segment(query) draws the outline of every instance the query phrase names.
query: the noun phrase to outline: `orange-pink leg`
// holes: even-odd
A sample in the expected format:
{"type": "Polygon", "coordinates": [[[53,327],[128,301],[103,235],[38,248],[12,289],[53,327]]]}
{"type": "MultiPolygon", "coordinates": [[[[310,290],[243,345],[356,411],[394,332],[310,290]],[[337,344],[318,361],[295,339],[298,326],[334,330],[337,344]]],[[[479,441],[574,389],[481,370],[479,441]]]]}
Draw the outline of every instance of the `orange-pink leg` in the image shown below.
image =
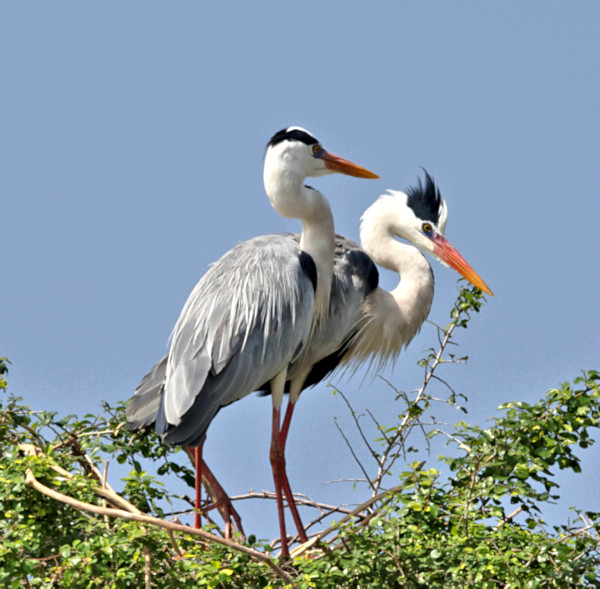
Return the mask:
{"type": "Polygon", "coordinates": [[[198,530],[201,526],[201,502],[202,480],[202,466],[203,462],[202,455],[202,451],[203,441],[200,445],[194,448],[195,468],[195,512],[194,527],[198,530]]]}
{"type": "MultiPolygon", "coordinates": [[[[283,473],[285,478],[283,483],[284,487],[284,491],[288,501],[293,518],[297,528],[299,537],[301,542],[305,542],[308,541],[304,527],[301,521],[293,495],[288,480],[284,461],[284,469],[283,473]]],[[[281,452],[285,458],[285,448],[293,411],[295,406],[294,402],[288,402],[288,404],[282,427],[280,431],[280,436],[281,452]]]]}
{"type": "Polygon", "coordinates": [[[301,541],[306,543],[307,539],[305,530],[300,518],[289,483],[286,471],[284,447],[287,434],[287,428],[283,439],[284,443],[282,445],[282,433],[284,433],[280,428],[280,412],[279,408],[273,407],[272,437],[270,457],[273,471],[278,513],[279,518],[282,549],[282,557],[288,557],[289,553],[285,523],[283,499],[283,495],[285,495],[301,541]]]}
{"type": "Polygon", "coordinates": [[[233,506],[227,494],[206,463],[203,460],[202,469],[203,482],[214,503],[206,507],[205,512],[216,507],[219,511],[225,523],[225,528],[224,533],[226,539],[230,539],[232,535],[232,528],[237,529],[243,539],[245,539],[245,534],[243,530],[241,519],[238,513],[233,506]],[[235,526],[231,523],[233,519],[235,526]]]}
{"type": "Polygon", "coordinates": [[[272,467],[276,498],[282,549],[282,557],[289,556],[283,501],[282,490],[282,471],[285,467],[284,457],[281,453],[281,448],[279,434],[280,410],[274,406],[272,420],[272,437],[270,453],[270,459],[272,467]]]}
{"type": "Polygon", "coordinates": [[[195,489],[196,493],[195,510],[195,527],[198,528],[201,524],[201,512],[217,508],[225,523],[225,528],[224,532],[227,539],[231,538],[232,531],[232,527],[236,528],[243,538],[245,538],[240,516],[233,506],[227,494],[202,457],[202,447],[204,442],[199,446],[194,448],[183,447],[192,460],[195,466],[195,489]],[[205,486],[208,495],[214,502],[203,509],[201,507],[201,490],[202,484],[205,486]],[[232,525],[232,519],[235,524],[235,526],[232,525]]]}
{"type": "Polygon", "coordinates": [[[293,411],[295,407],[295,403],[290,400],[287,405],[286,411],[280,433],[281,447],[285,453],[285,448],[293,411]]]}

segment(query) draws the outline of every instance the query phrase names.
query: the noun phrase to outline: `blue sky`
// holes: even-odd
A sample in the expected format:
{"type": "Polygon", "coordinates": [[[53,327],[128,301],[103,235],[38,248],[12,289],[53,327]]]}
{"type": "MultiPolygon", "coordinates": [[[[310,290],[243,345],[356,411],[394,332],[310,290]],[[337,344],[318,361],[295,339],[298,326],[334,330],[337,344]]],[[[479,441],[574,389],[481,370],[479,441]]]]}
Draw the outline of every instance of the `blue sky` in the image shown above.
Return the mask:
{"type": "MultiPolygon", "coordinates": [[[[68,413],[95,412],[102,398],[112,403],[130,396],[140,378],[165,351],[168,336],[191,289],[210,264],[239,241],[264,233],[299,229],[299,222],[280,218],[268,204],[262,184],[262,156],[272,133],[293,123],[311,130],[329,150],[378,172],[378,182],[336,176],[310,181],[330,199],[338,231],[357,240],[360,214],[386,188],[402,189],[414,183],[422,165],[435,177],[450,208],[447,236],[496,293],[461,338],[461,353],[471,356],[467,367],[451,367],[444,376],[469,399],[467,420],[483,425],[502,401],[539,399],[547,389],[578,375],[583,368],[600,368],[600,322],[597,219],[600,214],[600,8],[596,2],[459,3],[423,2],[255,2],[249,3],[157,2],[102,3],[4,3],[0,10],[2,124],[0,146],[3,287],[0,293],[0,354],[11,358],[10,388],[36,407],[68,413]]],[[[324,384],[303,396],[291,427],[288,460],[292,488],[324,501],[360,502],[362,495],[347,485],[322,485],[329,480],[359,475],[332,419],[352,429],[343,404],[324,384]]],[[[270,401],[251,397],[220,413],[210,429],[206,450],[214,469],[232,494],[272,487],[268,462],[270,401]]],[[[565,498],[561,508],[573,505],[600,511],[599,499],[588,492],[600,483],[599,448],[586,453],[583,475],[559,478],[565,498]]],[[[368,407],[384,421],[394,417],[393,395],[382,381],[336,381],[358,411],[368,407]]],[[[415,362],[436,340],[434,327],[426,324],[396,367],[385,374],[399,389],[418,388],[423,373],[415,362]]],[[[437,293],[429,319],[444,325],[457,292],[456,274],[433,261],[437,293]]],[[[241,507],[249,530],[269,536],[275,517],[274,505],[246,504],[241,507]]],[[[392,288],[397,278],[382,272],[382,286],[392,288]]],[[[452,411],[443,417],[452,424],[463,416],[452,411]]]]}

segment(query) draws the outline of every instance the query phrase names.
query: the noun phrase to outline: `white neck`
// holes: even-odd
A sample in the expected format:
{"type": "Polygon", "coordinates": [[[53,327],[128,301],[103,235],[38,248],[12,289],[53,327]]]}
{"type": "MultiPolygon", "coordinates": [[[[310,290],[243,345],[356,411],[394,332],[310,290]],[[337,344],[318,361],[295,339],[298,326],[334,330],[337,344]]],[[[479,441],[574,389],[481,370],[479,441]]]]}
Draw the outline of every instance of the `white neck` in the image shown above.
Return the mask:
{"type": "Polygon", "coordinates": [[[311,256],[317,268],[317,287],[315,295],[315,310],[313,316],[313,325],[319,323],[324,317],[328,310],[332,279],[335,244],[335,237],[333,217],[328,201],[320,192],[303,185],[305,177],[294,170],[294,166],[285,165],[285,159],[278,159],[265,165],[264,180],[265,188],[272,205],[278,213],[285,217],[301,219],[302,231],[300,241],[300,248],[311,256]]]}
{"type": "Polygon", "coordinates": [[[395,309],[394,318],[402,325],[398,325],[404,335],[405,345],[416,335],[429,312],[433,300],[434,288],[434,280],[430,265],[420,251],[414,246],[397,241],[390,232],[380,236],[376,242],[361,234],[363,247],[376,264],[398,273],[399,277],[398,285],[389,293],[395,303],[395,309]]]}
{"type": "Polygon", "coordinates": [[[362,325],[353,346],[352,354],[355,358],[346,358],[359,364],[367,360],[373,361],[377,358],[377,369],[382,369],[389,360],[395,360],[403,348],[413,339],[428,315],[433,300],[434,282],[432,271],[426,259],[416,247],[400,242],[395,239],[391,224],[383,215],[371,220],[365,219],[361,228],[361,243],[365,251],[375,263],[399,274],[399,284],[390,292],[385,291],[379,287],[365,299],[362,311],[362,325]]]}

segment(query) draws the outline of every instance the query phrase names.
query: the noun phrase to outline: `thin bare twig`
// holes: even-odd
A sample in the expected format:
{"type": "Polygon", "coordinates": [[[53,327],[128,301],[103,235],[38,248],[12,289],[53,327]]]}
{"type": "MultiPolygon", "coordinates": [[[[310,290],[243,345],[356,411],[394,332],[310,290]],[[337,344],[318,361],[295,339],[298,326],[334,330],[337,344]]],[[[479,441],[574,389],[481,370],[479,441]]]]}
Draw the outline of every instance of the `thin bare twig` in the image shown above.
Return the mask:
{"type": "Polygon", "coordinates": [[[314,546],[334,531],[341,525],[345,523],[362,512],[370,508],[375,503],[383,499],[388,495],[391,496],[402,489],[404,485],[400,485],[371,497],[349,513],[333,526],[330,527],[318,533],[307,542],[291,551],[291,556],[294,558],[301,555],[314,546]]]}
{"type": "MultiPolygon", "coordinates": [[[[345,508],[341,506],[337,506],[318,502],[304,495],[294,493],[294,499],[296,504],[315,508],[322,512],[347,514],[351,512],[350,508],[345,508]]],[[[245,494],[230,497],[231,502],[259,498],[272,500],[276,500],[276,493],[264,490],[262,491],[251,491],[245,494]]],[[[359,513],[359,517],[362,517],[359,513]]]]}
{"type": "Polygon", "coordinates": [[[346,404],[349,411],[353,419],[361,437],[364,443],[367,447],[372,456],[373,456],[377,462],[377,456],[370,444],[363,431],[356,413],[347,398],[341,390],[336,389],[338,393],[342,398],[346,404]]]}
{"type": "Polygon", "coordinates": [[[338,423],[336,418],[334,422],[337,428],[344,440],[351,453],[359,467],[363,473],[369,485],[374,489],[373,485],[370,480],[369,475],[356,454],[352,446],[341,428],[338,423]]]}
{"type": "Polygon", "coordinates": [[[27,431],[31,435],[35,438],[39,445],[39,450],[43,450],[45,443],[38,433],[26,423],[22,422],[21,424],[20,422],[20,427],[21,427],[27,431]]]}
{"type": "Polygon", "coordinates": [[[466,445],[457,438],[454,436],[443,430],[439,429],[434,429],[436,430],[432,430],[432,433],[441,434],[445,436],[453,441],[463,450],[468,454],[469,452],[470,454],[470,447],[466,445]]]}
{"type": "Polygon", "coordinates": [[[371,411],[367,407],[366,411],[369,416],[370,416],[376,427],[376,428],[381,434],[385,441],[389,443],[389,439],[384,429],[381,425],[377,420],[371,411]]]}

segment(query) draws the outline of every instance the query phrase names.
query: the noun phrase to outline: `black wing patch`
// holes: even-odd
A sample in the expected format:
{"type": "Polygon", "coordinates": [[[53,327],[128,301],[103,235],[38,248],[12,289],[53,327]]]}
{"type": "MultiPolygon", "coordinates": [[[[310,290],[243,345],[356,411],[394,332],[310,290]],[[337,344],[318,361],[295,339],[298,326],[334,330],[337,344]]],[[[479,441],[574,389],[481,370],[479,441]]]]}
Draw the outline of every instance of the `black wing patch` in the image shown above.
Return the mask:
{"type": "Polygon", "coordinates": [[[299,259],[300,265],[304,273],[310,280],[315,291],[317,287],[317,272],[316,265],[312,257],[307,253],[302,250],[299,255],[299,259]]]}
{"type": "Polygon", "coordinates": [[[378,269],[370,257],[363,250],[353,250],[347,253],[353,267],[357,269],[356,273],[360,276],[365,278],[366,287],[365,291],[365,295],[367,295],[374,291],[378,286],[379,276],[378,269]]]}

